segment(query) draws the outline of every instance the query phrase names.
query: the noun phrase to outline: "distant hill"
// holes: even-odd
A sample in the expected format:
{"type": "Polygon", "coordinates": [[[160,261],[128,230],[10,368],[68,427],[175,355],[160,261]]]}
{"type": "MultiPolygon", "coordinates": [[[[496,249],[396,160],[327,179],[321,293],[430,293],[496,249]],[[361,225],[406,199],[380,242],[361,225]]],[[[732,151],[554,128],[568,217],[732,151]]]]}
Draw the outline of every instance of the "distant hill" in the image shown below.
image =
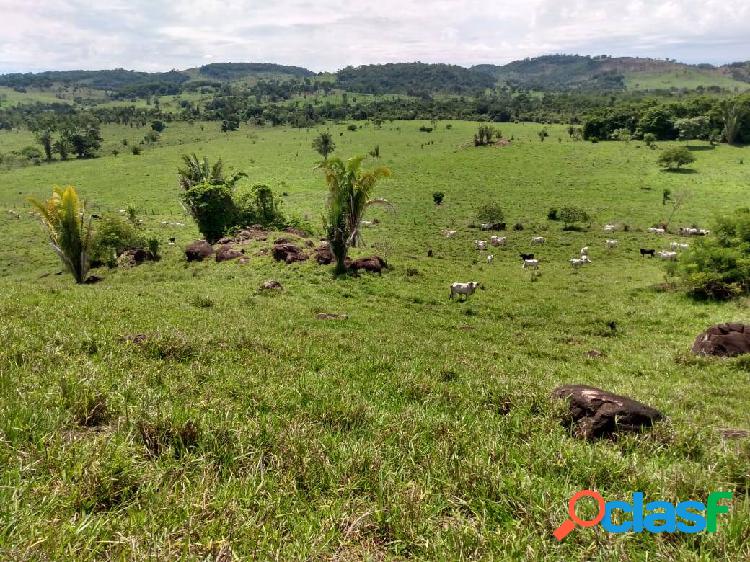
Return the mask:
{"type": "MultiPolygon", "coordinates": [[[[448,64],[404,63],[376,64],[345,68],[327,76],[325,81],[345,91],[373,94],[401,94],[419,96],[439,94],[470,95],[499,86],[541,91],[568,91],[611,92],[631,90],[704,90],[745,91],[750,89],[750,62],[739,62],[717,67],[705,64],[691,65],[669,60],[627,57],[591,56],[556,54],[521,60],[502,65],[483,64],[468,68],[448,64]]],[[[19,73],[0,75],[0,87],[12,88],[16,93],[24,93],[27,87],[37,95],[79,88],[106,91],[113,98],[130,99],[181,93],[203,87],[220,87],[222,83],[242,82],[250,85],[265,80],[285,81],[312,78],[323,81],[323,76],[301,67],[266,63],[213,63],[187,70],[152,73],[121,69],[90,71],[51,71],[36,73],[19,73]]]]}
{"type": "Polygon", "coordinates": [[[239,80],[250,77],[259,77],[272,78],[287,77],[302,78],[314,76],[316,74],[308,69],[294,66],[286,66],[268,63],[213,63],[195,69],[202,78],[225,81],[232,81],[239,80]]]}
{"type": "Polygon", "coordinates": [[[443,64],[402,63],[348,67],[339,71],[336,75],[339,87],[348,91],[375,94],[395,93],[408,94],[435,93],[440,92],[458,94],[469,93],[494,87],[497,81],[491,74],[458,66],[443,64]]]}
{"type": "Polygon", "coordinates": [[[708,65],[690,65],[670,60],[628,57],[610,57],[606,56],[592,57],[576,55],[549,55],[513,62],[502,66],[488,65],[473,66],[472,70],[491,74],[501,82],[512,86],[538,90],[554,91],[581,90],[591,91],[622,90],[648,90],[714,88],[745,90],[750,82],[750,63],[736,63],[719,67],[708,65]]]}

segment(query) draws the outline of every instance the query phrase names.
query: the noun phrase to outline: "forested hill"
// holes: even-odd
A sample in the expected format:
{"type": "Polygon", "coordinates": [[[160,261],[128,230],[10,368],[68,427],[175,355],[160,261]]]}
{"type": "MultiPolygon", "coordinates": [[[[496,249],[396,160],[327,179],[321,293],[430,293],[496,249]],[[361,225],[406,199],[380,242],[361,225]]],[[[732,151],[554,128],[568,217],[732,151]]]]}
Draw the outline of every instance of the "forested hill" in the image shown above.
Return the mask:
{"type": "Polygon", "coordinates": [[[335,87],[347,91],[372,94],[402,94],[421,96],[438,94],[473,95],[495,87],[507,86],[515,90],[558,92],[580,91],[589,92],[613,92],[629,90],[696,90],[740,92],[750,88],[750,62],[739,62],[717,67],[709,65],[690,65],[674,61],[627,57],[564,55],[549,55],[498,65],[485,64],[467,68],[448,64],[396,63],[348,67],[332,74],[320,75],[302,67],[263,63],[214,63],[181,71],[151,73],[120,69],[92,71],[52,71],[37,73],[20,73],[0,75],[0,87],[7,87],[22,91],[26,88],[38,89],[81,88],[105,91],[114,98],[128,98],[182,93],[207,86],[217,88],[232,82],[256,83],[261,80],[270,83],[305,82],[308,88],[320,80],[328,90],[335,87]]]}
{"type": "Polygon", "coordinates": [[[494,87],[497,81],[491,74],[458,66],[443,64],[400,63],[396,64],[374,65],[361,66],[356,68],[348,67],[337,72],[338,87],[349,91],[376,94],[394,93],[411,94],[443,92],[457,94],[471,93],[494,87]]]}

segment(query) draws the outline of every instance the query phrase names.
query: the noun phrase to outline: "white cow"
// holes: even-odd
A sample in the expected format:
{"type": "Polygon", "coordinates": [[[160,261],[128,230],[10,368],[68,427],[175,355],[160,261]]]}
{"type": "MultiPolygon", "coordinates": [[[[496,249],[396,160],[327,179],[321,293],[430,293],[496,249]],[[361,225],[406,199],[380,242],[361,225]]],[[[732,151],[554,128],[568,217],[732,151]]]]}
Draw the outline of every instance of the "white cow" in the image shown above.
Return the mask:
{"type": "Polygon", "coordinates": [[[464,295],[464,300],[466,300],[470,295],[474,293],[479,284],[478,282],[470,282],[466,283],[454,282],[451,286],[450,298],[453,299],[455,295],[464,295]]]}
{"type": "Polygon", "coordinates": [[[649,229],[648,227],[648,232],[656,234],[663,234],[665,233],[665,229],[664,228],[656,227],[650,227],[649,229]]]}
{"type": "Polygon", "coordinates": [[[611,248],[610,249],[615,247],[618,245],[618,241],[614,239],[607,239],[605,242],[607,248],[611,248]]]}
{"type": "Polygon", "coordinates": [[[677,252],[671,251],[661,251],[657,252],[658,257],[662,259],[663,260],[668,260],[673,261],[677,259],[677,252]]]}
{"type": "Polygon", "coordinates": [[[487,263],[490,264],[492,263],[494,259],[494,255],[492,254],[491,254],[487,256],[487,263]]]}
{"type": "Polygon", "coordinates": [[[443,231],[443,233],[446,238],[453,238],[457,233],[457,231],[455,230],[447,230],[443,231]]]}
{"type": "Polygon", "coordinates": [[[580,255],[583,259],[583,257],[588,257],[589,247],[587,246],[585,247],[583,247],[580,251],[580,255]]]}
{"type": "Polygon", "coordinates": [[[480,251],[488,249],[487,248],[487,242],[482,240],[476,240],[474,241],[475,245],[475,248],[480,251]]]}
{"type": "Polygon", "coordinates": [[[685,243],[671,242],[670,247],[671,250],[686,250],[689,248],[689,244],[685,243]]]}
{"type": "Polygon", "coordinates": [[[710,230],[704,229],[698,229],[698,235],[702,236],[706,236],[710,234],[710,230]]]}
{"type": "Polygon", "coordinates": [[[585,255],[580,258],[573,258],[569,260],[569,262],[575,270],[576,269],[577,269],[584,265],[584,264],[591,263],[591,262],[588,257],[588,256],[585,255]]]}
{"type": "Polygon", "coordinates": [[[533,237],[531,241],[532,244],[544,244],[546,240],[545,239],[544,237],[538,236],[537,237],[533,237]]]}
{"type": "Polygon", "coordinates": [[[607,223],[604,227],[604,231],[607,232],[614,232],[616,228],[616,225],[608,224],[607,223]]]}
{"type": "Polygon", "coordinates": [[[537,259],[525,259],[522,267],[525,269],[531,268],[532,269],[538,269],[539,265],[539,260],[537,259]]]}
{"type": "Polygon", "coordinates": [[[505,246],[507,242],[507,238],[505,237],[493,236],[490,239],[490,244],[494,246],[505,246]]]}

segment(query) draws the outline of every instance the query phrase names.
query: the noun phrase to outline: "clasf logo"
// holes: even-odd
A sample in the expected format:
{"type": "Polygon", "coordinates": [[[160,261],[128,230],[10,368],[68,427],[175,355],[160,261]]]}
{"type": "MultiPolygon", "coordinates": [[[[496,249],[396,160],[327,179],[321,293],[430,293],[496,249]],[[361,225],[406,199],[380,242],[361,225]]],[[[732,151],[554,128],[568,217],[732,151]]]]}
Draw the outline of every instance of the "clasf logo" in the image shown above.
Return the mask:
{"type": "Polygon", "coordinates": [[[713,533],[717,531],[717,516],[722,513],[728,513],[729,509],[728,505],[720,505],[719,500],[732,500],[732,492],[713,492],[709,494],[706,504],[698,501],[684,501],[675,505],[666,501],[653,501],[644,505],[644,492],[633,492],[631,502],[616,500],[606,502],[598,491],[584,490],[575,494],[569,501],[569,518],[556,529],[553,534],[558,541],[562,541],[577,525],[583,527],[592,527],[600,524],[607,531],[612,533],[641,532],[659,533],[664,532],[700,533],[704,530],[713,533]],[[578,501],[586,497],[594,499],[598,505],[598,513],[592,520],[581,520],[576,514],[575,508],[578,501]],[[619,511],[625,516],[621,523],[616,523],[612,515],[619,511]]]}

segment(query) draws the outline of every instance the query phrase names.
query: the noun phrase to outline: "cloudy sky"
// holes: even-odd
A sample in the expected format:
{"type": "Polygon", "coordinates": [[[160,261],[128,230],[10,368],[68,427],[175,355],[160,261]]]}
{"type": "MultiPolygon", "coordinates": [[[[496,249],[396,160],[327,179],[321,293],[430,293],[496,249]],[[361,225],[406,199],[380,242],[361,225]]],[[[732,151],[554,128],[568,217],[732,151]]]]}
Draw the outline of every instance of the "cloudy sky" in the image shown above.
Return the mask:
{"type": "Polygon", "coordinates": [[[722,63],[750,59],[750,0],[315,0],[0,0],[0,72],[33,71],[52,69],[96,69],[120,67],[149,71],[187,68],[213,62],[271,62],[302,66],[318,71],[333,70],[349,65],[403,61],[445,62],[467,66],[482,63],[505,63],[513,60],[550,53],[606,54],[672,58],[687,62],[722,63]]]}

